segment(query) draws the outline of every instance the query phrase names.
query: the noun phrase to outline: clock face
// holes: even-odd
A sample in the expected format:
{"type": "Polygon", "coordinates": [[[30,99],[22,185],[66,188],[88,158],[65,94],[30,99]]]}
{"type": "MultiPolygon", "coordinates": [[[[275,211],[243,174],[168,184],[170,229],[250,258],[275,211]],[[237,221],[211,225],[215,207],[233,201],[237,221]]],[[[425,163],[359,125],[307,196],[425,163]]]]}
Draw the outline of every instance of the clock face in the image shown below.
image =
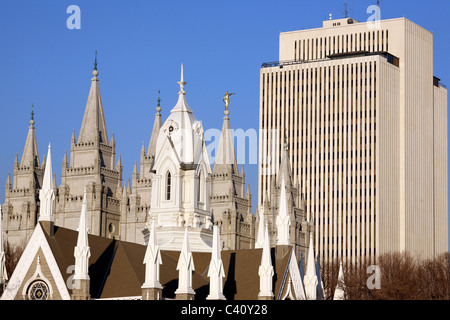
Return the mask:
{"type": "Polygon", "coordinates": [[[47,300],[49,291],[46,283],[42,281],[37,281],[32,284],[30,289],[29,292],[29,296],[30,300],[47,300]]]}

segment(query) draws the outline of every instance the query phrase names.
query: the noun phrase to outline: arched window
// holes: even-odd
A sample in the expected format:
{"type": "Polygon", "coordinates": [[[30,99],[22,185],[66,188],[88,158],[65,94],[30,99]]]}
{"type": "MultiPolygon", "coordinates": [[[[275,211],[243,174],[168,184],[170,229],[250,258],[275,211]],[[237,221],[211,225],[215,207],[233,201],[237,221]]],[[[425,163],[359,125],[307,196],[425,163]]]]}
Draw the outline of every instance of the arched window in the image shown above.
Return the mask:
{"type": "Polygon", "coordinates": [[[171,174],[169,170],[166,175],[166,195],[165,199],[167,200],[171,200],[171,174]]]}

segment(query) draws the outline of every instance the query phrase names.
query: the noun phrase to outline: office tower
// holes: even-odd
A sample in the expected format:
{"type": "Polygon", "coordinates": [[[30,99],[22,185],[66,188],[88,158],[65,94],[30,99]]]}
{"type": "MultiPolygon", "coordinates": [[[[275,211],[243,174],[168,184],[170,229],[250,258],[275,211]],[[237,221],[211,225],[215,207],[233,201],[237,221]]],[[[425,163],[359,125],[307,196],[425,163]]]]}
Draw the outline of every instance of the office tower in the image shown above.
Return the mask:
{"type": "Polygon", "coordinates": [[[322,28],[280,33],[279,61],[262,65],[260,73],[260,134],[258,204],[263,204],[280,163],[283,150],[283,141],[287,141],[294,183],[304,198],[307,218],[313,226],[315,247],[321,259],[342,257],[347,261],[357,262],[362,256],[372,260],[382,253],[406,251],[422,258],[430,258],[448,250],[447,115],[447,89],[433,73],[433,34],[405,18],[369,22],[359,22],[351,18],[324,21],[322,28]]]}

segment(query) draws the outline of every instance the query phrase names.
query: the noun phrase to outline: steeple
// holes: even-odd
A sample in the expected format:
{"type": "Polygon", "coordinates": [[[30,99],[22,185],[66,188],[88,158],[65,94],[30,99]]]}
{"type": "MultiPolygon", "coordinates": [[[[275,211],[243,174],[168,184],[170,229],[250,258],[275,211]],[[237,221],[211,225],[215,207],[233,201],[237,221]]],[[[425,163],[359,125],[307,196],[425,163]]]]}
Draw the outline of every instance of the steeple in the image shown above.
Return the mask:
{"type": "Polygon", "coordinates": [[[160,101],[161,103],[160,94],[160,90],[158,90],[158,104],[156,108],[157,113],[156,113],[153,125],[150,142],[149,141],[149,146],[147,152],[147,156],[154,157],[156,152],[156,148],[159,132],[161,128],[162,124],[161,113],[160,114],[161,110],[160,101]]]}
{"type": "Polygon", "coordinates": [[[338,277],[338,281],[335,290],[333,299],[336,300],[345,300],[345,286],[344,275],[343,270],[342,261],[341,259],[340,264],[338,277]]]}
{"type": "Polygon", "coordinates": [[[257,237],[255,245],[255,248],[263,248],[265,238],[264,234],[265,230],[265,224],[264,209],[264,205],[261,205],[259,209],[259,221],[257,237]]]}
{"type": "Polygon", "coordinates": [[[261,263],[259,267],[259,272],[258,272],[260,279],[260,291],[258,295],[258,299],[263,300],[272,300],[274,296],[273,293],[273,282],[274,271],[272,263],[270,246],[270,242],[268,228],[266,223],[265,230],[264,241],[262,253],[261,263]]]}
{"type": "Polygon", "coordinates": [[[83,142],[85,143],[90,142],[97,142],[105,144],[109,143],[107,132],[103,109],[99,86],[98,72],[97,67],[97,55],[96,55],[93,72],[92,73],[93,77],[91,80],[91,86],[86,106],[81,128],[78,139],[78,143],[83,142]]]}
{"type": "Polygon", "coordinates": [[[233,174],[239,175],[239,171],[237,163],[234,145],[234,140],[230,125],[229,110],[225,109],[224,113],[223,124],[220,138],[215,158],[213,173],[217,172],[220,167],[226,166],[230,166],[233,174]]]}
{"type": "Polygon", "coordinates": [[[213,242],[211,259],[208,271],[208,276],[210,279],[210,292],[206,300],[225,300],[225,296],[223,294],[223,279],[225,276],[224,269],[221,257],[220,236],[219,228],[216,224],[213,228],[213,242]]]}
{"type": "Polygon", "coordinates": [[[153,221],[150,234],[149,240],[144,259],[143,263],[145,264],[145,282],[142,287],[143,291],[143,300],[160,300],[162,287],[160,283],[160,266],[162,262],[160,251],[159,247],[157,243],[156,227],[156,223],[157,222],[153,221]]]}
{"type": "Polygon", "coordinates": [[[175,292],[177,300],[193,300],[195,293],[192,287],[192,273],[195,269],[192,253],[190,249],[189,239],[188,234],[188,229],[186,226],[184,237],[184,239],[177,266],[177,270],[179,271],[178,287],[175,292]]]}
{"type": "Polygon", "coordinates": [[[2,224],[3,220],[2,211],[2,207],[0,204],[0,298],[4,290],[6,282],[8,279],[6,267],[6,254],[4,250],[3,237],[3,229],[2,224]]]}
{"type": "Polygon", "coordinates": [[[310,241],[307,261],[306,272],[304,281],[305,285],[305,289],[308,300],[317,300],[317,293],[318,279],[316,271],[316,265],[314,253],[313,240],[313,235],[314,234],[310,233],[310,241]]]}
{"type": "MultiPolygon", "coordinates": [[[[30,124],[26,141],[20,164],[20,168],[26,166],[32,168],[36,168],[36,167],[40,168],[40,163],[37,145],[36,141],[35,130],[34,123],[35,125],[34,114],[34,109],[31,114],[30,124]]],[[[34,108],[34,105],[31,107],[34,108]]]]}
{"type": "Polygon", "coordinates": [[[180,87],[180,91],[178,93],[179,97],[177,103],[173,109],[172,108],[171,113],[183,111],[181,112],[187,112],[191,114],[193,113],[193,112],[188,105],[185,97],[186,93],[183,87],[187,84],[184,80],[184,67],[182,63],[181,65],[181,75],[180,80],[178,83],[180,87]]]}
{"type": "Polygon", "coordinates": [[[290,245],[289,237],[290,217],[288,211],[287,201],[286,196],[286,191],[284,175],[282,174],[281,188],[280,193],[280,198],[278,214],[276,219],[277,231],[277,245],[283,245],[287,246],[290,245]]]}
{"type": "Polygon", "coordinates": [[[286,187],[291,188],[292,185],[293,187],[292,180],[292,174],[289,157],[289,152],[287,138],[287,134],[286,132],[285,137],[284,146],[281,161],[277,175],[276,184],[279,185],[281,184],[281,177],[284,176],[286,187]]]}
{"type": "Polygon", "coordinates": [[[55,197],[55,192],[53,184],[52,164],[51,151],[51,146],[49,143],[48,149],[47,160],[44,175],[42,187],[39,193],[40,204],[39,221],[44,223],[44,227],[47,228],[48,226],[48,231],[51,236],[53,235],[53,225],[54,221],[53,210],[53,204],[55,197]]]}
{"type": "Polygon", "coordinates": [[[89,265],[90,249],[88,241],[87,213],[86,194],[86,188],[84,194],[82,208],[80,218],[78,232],[77,244],[74,251],[75,263],[75,272],[74,277],[75,285],[76,289],[74,289],[73,298],[75,300],[89,300],[89,292],[90,278],[88,273],[89,265]]]}

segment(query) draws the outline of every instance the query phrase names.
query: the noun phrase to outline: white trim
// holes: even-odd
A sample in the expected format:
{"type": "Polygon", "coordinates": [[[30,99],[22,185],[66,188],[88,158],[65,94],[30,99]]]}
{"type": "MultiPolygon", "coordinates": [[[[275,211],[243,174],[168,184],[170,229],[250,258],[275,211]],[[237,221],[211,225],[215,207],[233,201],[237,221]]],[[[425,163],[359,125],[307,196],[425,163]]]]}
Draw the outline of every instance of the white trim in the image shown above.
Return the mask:
{"type": "Polygon", "coordinates": [[[56,285],[56,287],[60,294],[63,300],[70,300],[70,295],[69,293],[54,256],[47,241],[43,231],[39,223],[38,223],[22,255],[0,300],[14,300],[20,287],[24,281],[27,273],[32,266],[39,249],[40,247],[48,265],[56,285]]]}

